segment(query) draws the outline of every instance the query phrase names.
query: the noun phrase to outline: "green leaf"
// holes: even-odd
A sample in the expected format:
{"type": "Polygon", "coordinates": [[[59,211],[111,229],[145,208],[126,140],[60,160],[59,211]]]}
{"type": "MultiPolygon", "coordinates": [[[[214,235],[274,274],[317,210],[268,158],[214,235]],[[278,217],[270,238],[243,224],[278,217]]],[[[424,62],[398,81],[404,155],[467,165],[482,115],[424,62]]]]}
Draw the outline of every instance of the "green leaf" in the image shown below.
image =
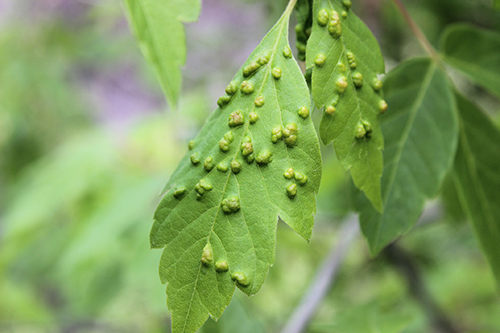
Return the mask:
{"type": "Polygon", "coordinates": [[[500,0],[493,0],[493,6],[495,9],[500,10],[500,0]]]}
{"type": "Polygon", "coordinates": [[[445,32],[441,42],[441,48],[447,62],[464,73],[473,80],[498,96],[500,96],[500,56],[500,34],[498,33],[478,28],[465,24],[457,24],[449,27],[445,32]]]}
{"type": "Polygon", "coordinates": [[[458,122],[454,97],[445,73],[430,59],[414,59],[403,63],[389,73],[384,83],[386,97],[389,105],[387,113],[383,119],[381,125],[386,144],[384,152],[384,172],[382,178],[382,193],[384,205],[384,213],[376,212],[363,197],[355,204],[360,212],[360,221],[363,232],[368,241],[372,254],[376,254],[397,237],[409,231],[417,221],[423,209],[426,199],[437,195],[446,174],[452,166],[458,139],[458,122]]]}
{"type": "Polygon", "coordinates": [[[190,151],[183,159],[165,187],[167,191],[155,213],[150,239],[152,248],[165,247],[160,264],[160,278],[167,286],[167,304],[172,313],[173,332],[192,332],[201,326],[208,316],[217,319],[229,303],[236,285],[247,295],[255,294],[261,287],[274,260],[278,216],[308,241],[311,235],[316,207],[315,196],[319,188],[322,170],[318,139],[308,109],[311,104],[307,85],[297,63],[292,57],[288,43],[288,10],[257,47],[226,89],[226,94],[218,100],[219,107],[209,118],[199,134],[189,145],[190,151]]]}
{"type": "Polygon", "coordinates": [[[498,174],[500,167],[500,132],[484,113],[457,92],[456,97],[461,120],[458,151],[456,156],[452,175],[462,207],[472,224],[477,237],[497,279],[500,283],[500,178],[498,174]]]}
{"type": "Polygon", "coordinates": [[[313,7],[313,24],[312,33],[307,45],[307,68],[314,66],[312,74],[312,91],[315,104],[319,108],[325,108],[320,125],[320,136],[325,145],[333,141],[333,146],[339,160],[345,169],[349,169],[355,184],[364,192],[378,210],[382,210],[380,183],[383,167],[383,137],[379,126],[378,115],[386,109],[387,105],[382,98],[381,90],[382,84],[377,75],[385,72],[385,66],[377,41],[361,20],[349,10],[351,0],[315,0],[313,7]]]}
{"type": "Polygon", "coordinates": [[[192,22],[198,19],[201,7],[201,0],[124,0],[128,20],[137,39],[143,55],[154,69],[167,100],[172,107],[176,107],[181,88],[182,78],[181,67],[185,65],[186,55],[185,34],[182,22],[192,22]]]}

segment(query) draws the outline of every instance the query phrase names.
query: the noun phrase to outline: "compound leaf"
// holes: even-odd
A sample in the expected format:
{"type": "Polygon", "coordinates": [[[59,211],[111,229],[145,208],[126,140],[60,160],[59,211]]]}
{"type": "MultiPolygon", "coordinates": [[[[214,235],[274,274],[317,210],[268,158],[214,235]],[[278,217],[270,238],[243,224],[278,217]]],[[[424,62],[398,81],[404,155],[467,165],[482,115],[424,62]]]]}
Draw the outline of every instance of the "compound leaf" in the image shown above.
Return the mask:
{"type": "Polygon", "coordinates": [[[458,139],[458,120],[454,97],[445,73],[430,59],[422,58],[404,62],[388,74],[384,83],[386,97],[389,105],[387,113],[380,123],[385,140],[384,161],[385,166],[382,178],[382,194],[384,205],[384,213],[378,213],[368,203],[361,195],[355,205],[360,214],[360,221],[363,232],[368,241],[372,254],[376,254],[401,234],[408,232],[417,221],[423,209],[426,199],[437,195],[445,176],[452,166],[458,139]]]}
{"type": "Polygon", "coordinates": [[[322,170],[318,139],[309,113],[310,101],[309,92],[304,78],[288,44],[288,18],[290,9],[284,15],[265,37],[227,87],[226,94],[218,100],[219,106],[209,118],[198,135],[189,145],[190,151],[183,159],[165,187],[167,191],[155,213],[150,238],[152,248],[164,248],[159,269],[162,282],[167,283],[167,304],[172,313],[173,332],[191,332],[201,326],[208,316],[218,319],[232,297],[235,285],[248,295],[255,294],[261,287],[274,260],[278,216],[308,241],[311,235],[316,207],[315,196],[318,191],[322,170]]]}
{"type": "Polygon", "coordinates": [[[456,156],[452,175],[459,199],[465,212],[472,224],[477,237],[498,281],[500,281],[500,181],[498,174],[500,167],[500,132],[484,113],[464,97],[457,93],[456,96],[461,122],[459,138],[459,144],[456,156]]]}
{"type": "Polygon", "coordinates": [[[478,28],[465,24],[458,24],[449,27],[444,34],[441,45],[441,48],[447,62],[464,73],[473,80],[496,95],[500,97],[500,56],[500,34],[498,33],[478,28]]]}
{"type": "Polygon", "coordinates": [[[132,29],[137,39],[142,52],[144,56],[153,68],[168,102],[172,106],[176,106],[180,92],[182,80],[181,67],[185,64],[186,56],[185,34],[182,22],[192,22],[198,18],[201,7],[201,0],[124,0],[127,16],[132,29]]]}
{"type": "Polygon", "coordinates": [[[332,142],[338,158],[345,169],[349,169],[355,184],[363,191],[378,210],[382,210],[380,183],[383,167],[383,138],[377,116],[388,107],[381,94],[382,82],[378,79],[377,75],[385,72],[385,65],[377,42],[371,32],[357,16],[350,11],[351,0],[315,0],[313,7],[313,21],[312,32],[307,45],[306,64],[308,68],[313,67],[312,76],[312,91],[315,104],[319,108],[325,108],[320,125],[320,137],[325,144],[332,142]]]}

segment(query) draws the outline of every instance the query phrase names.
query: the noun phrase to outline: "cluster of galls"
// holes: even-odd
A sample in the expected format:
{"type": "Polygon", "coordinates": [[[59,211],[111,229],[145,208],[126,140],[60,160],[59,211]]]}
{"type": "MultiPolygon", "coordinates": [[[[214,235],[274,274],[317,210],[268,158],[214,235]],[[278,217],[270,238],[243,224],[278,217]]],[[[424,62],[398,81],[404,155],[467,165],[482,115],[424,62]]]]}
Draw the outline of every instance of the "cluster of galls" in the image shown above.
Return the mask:
{"type": "MultiPolygon", "coordinates": [[[[324,27],[328,27],[328,32],[333,38],[337,39],[342,36],[342,24],[338,12],[334,10],[330,11],[324,8],[319,11],[317,18],[318,25],[324,27]]],[[[337,105],[340,95],[344,93],[348,86],[346,67],[341,60],[337,65],[337,70],[344,74],[339,77],[335,83],[336,89],[336,94],[331,105],[325,106],[325,112],[330,115],[334,114],[336,110],[335,106],[337,105]]],[[[357,70],[358,64],[355,56],[351,51],[346,52],[347,63],[352,73],[352,81],[356,89],[361,89],[365,82],[363,75],[357,70]]],[[[371,125],[367,121],[363,121],[357,126],[355,135],[357,139],[371,137],[373,130],[371,125]]],[[[315,65],[318,67],[323,67],[327,59],[324,53],[318,53],[315,58],[315,65]]],[[[379,91],[382,87],[382,81],[375,77],[370,85],[374,91],[379,91]]],[[[387,108],[387,103],[381,99],[377,107],[380,113],[384,113],[387,108]]],[[[351,6],[351,0],[343,0],[342,2],[347,11],[351,6]]],[[[343,10],[342,15],[343,19],[347,18],[347,12],[343,10]]]]}

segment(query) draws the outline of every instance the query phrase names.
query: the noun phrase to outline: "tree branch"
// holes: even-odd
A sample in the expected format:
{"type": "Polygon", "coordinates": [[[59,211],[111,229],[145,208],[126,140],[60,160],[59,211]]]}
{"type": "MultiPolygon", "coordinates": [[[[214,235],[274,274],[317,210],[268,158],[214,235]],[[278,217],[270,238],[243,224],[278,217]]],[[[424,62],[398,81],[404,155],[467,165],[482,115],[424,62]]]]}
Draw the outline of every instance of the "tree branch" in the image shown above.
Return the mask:
{"type": "Polygon", "coordinates": [[[315,277],[311,283],[309,288],[305,293],[300,305],[295,309],[282,331],[284,333],[299,333],[304,331],[323,299],[327,294],[334,281],[339,269],[345,258],[349,247],[359,233],[358,219],[355,215],[351,215],[345,222],[340,232],[339,241],[330,251],[327,257],[319,268],[315,277]]]}

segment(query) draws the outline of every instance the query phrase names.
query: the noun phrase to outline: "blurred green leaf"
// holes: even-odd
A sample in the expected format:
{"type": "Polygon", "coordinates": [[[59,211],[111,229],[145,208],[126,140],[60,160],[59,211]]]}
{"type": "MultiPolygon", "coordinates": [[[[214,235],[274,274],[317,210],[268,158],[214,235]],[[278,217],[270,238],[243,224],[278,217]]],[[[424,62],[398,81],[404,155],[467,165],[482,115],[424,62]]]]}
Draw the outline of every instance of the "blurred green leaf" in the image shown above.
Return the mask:
{"type": "Polygon", "coordinates": [[[317,108],[325,108],[320,125],[320,136],[325,145],[333,141],[333,146],[339,160],[345,169],[350,171],[356,186],[364,191],[377,210],[381,211],[383,207],[380,186],[380,179],[383,168],[383,137],[379,127],[378,116],[388,106],[382,99],[381,91],[382,83],[376,76],[385,72],[385,65],[377,41],[365,24],[350,10],[350,1],[345,1],[349,6],[342,5],[341,1],[333,0],[314,1],[313,12],[313,24],[312,33],[307,45],[307,68],[313,67],[312,78],[312,94],[317,108]]]}
{"type": "Polygon", "coordinates": [[[465,24],[456,24],[448,27],[443,36],[441,43],[441,48],[447,62],[464,73],[473,80],[495,94],[500,97],[500,56],[500,34],[496,32],[490,31],[465,24]]]}
{"type": "Polygon", "coordinates": [[[167,286],[167,304],[173,315],[172,327],[174,332],[194,331],[200,327],[209,315],[218,319],[231,299],[236,284],[245,294],[252,295],[260,289],[274,260],[276,237],[276,226],[278,215],[307,241],[311,235],[316,207],[315,197],[319,187],[322,167],[318,139],[309,113],[310,99],[306,83],[298,65],[292,56],[288,41],[289,12],[285,13],[262,41],[226,89],[227,94],[219,99],[220,108],[216,109],[198,135],[190,144],[191,151],[184,158],[165,187],[168,191],[155,212],[155,221],[151,231],[151,247],[164,248],[160,266],[160,277],[167,286]]]}
{"type": "Polygon", "coordinates": [[[265,331],[261,323],[251,317],[248,313],[244,303],[237,298],[234,298],[226,309],[223,317],[216,322],[212,320],[208,320],[203,327],[201,331],[204,333],[232,333],[236,332],[241,333],[264,333],[265,331]]]}
{"type": "Polygon", "coordinates": [[[497,279],[497,283],[500,282],[500,180],[498,174],[500,167],[500,132],[491,121],[483,112],[457,92],[456,97],[461,119],[459,146],[455,160],[453,172],[453,177],[462,206],[473,226],[477,237],[497,279]]]}
{"type": "Polygon", "coordinates": [[[182,78],[181,67],[185,65],[186,55],[185,34],[182,22],[193,22],[198,18],[201,7],[201,0],[124,0],[126,10],[129,22],[138,40],[143,55],[154,69],[167,99],[171,107],[176,107],[181,89],[182,78]]]}
{"type": "Polygon", "coordinates": [[[313,324],[311,328],[311,332],[318,333],[322,332],[349,333],[395,333],[402,332],[410,325],[413,320],[413,316],[409,313],[393,308],[384,308],[380,306],[380,302],[373,302],[364,305],[340,310],[332,318],[333,323],[324,323],[318,322],[313,324]]]}
{"type": "Polygon", "coordinates": [[[355,206],[360,213],[360,221],[363,232],[368,241],[372,254],[377,254],[388,244],[402,234],[408,232],[417,221],[423,209],[426,198],[431,198],[437,194],[445,176],[452,165],[458,138],[458,122],[454,97],[445,74],[432,60],[422,58],[404,62],[389,73],[384,83],[389,109],[382,121],[382,130],[386,143],[384,154],[384,173],[382,179],[382,192],[384,203],[384,212],[381,214],[371,207],[363,196],[359,196],[355,206]]]}

